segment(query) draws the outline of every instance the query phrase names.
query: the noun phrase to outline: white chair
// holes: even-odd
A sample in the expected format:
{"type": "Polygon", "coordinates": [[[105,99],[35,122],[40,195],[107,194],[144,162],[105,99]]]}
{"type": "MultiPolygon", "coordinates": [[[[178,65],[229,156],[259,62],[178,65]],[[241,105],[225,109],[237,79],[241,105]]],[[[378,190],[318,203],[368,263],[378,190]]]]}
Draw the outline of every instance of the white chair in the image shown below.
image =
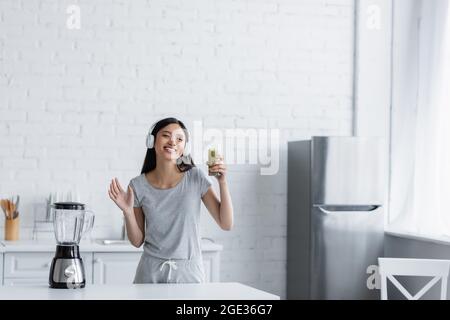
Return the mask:
{"type": "Polygon", "coordinates": [[[418,300],[435,284],[441,279],[441,288],[440,299],[445,301],[447,294],[447,283],[450,267],[450,260],[424,259],[394,258],[378,258],[379,266],[379,273],[381,277],[381,300],[387,300],[387,279],[389,279],[400,292],[409,300],[418,300]],[[393,277],[396,276],[434,276],[422,289],[413,296],[393,277]]]}

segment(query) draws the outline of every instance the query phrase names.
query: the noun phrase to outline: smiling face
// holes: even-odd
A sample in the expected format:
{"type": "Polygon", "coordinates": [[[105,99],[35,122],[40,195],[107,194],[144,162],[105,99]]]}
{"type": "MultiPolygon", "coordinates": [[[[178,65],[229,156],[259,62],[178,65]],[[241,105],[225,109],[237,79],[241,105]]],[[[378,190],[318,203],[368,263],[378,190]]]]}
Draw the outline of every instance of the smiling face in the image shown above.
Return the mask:
{"type": "Polygon", "coordinates": [[[183,153],[185,147],[186,139],[186,135],[184,131],[179,124],[172,123],[166,126],[161,129],[157,132],[155,144],[155,151],[158,157],[160,157],[166,160],[175,160],[179,158],[183,153]]]}

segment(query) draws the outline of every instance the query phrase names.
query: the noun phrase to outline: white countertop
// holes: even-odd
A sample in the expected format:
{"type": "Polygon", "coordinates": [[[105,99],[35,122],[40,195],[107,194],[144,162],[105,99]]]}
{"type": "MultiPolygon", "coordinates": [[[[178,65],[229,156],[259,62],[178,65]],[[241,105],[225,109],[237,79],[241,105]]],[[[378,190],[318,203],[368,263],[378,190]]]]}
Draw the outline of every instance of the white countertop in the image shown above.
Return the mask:
{"type": "MultiPolygon", "coordinates": [[[[16,241],[0,241],[0,253],[5,252],[51,252],[55,251],[56,243],[57,242],[48,240],[43,241],[27,240],[20,240],[16,241]]],[[[143,247],[137,248],[133,246],[128,242],[117,244],[104,244],[99,240],[90,241],[82,240],[79,245],[81,252],[142,252],[143,247]]],[[[214,243],[207,240],[202,240],[202,251],[221,251],[223,247],[219,244],[214,243]]]]}
{"type": "Polygon", "coordinates": [[[54,289],[50,288],[46,285],[37,286],[8,286],[0,287],[0,300],[167,300],[272,300],[280,300],[279,296],[238,283],[232,282],[214,282],[210,283],[166,284],[167,283],[152,284],[109,285],[91,285],[87,284],[85,288],[79,289],[54,289]]]}

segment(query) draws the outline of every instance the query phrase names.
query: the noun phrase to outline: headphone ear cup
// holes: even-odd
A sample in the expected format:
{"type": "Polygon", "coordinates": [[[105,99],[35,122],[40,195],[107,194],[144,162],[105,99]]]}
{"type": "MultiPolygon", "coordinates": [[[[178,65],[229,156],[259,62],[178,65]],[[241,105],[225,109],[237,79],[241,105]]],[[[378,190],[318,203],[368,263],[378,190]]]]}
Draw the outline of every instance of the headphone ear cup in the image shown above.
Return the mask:
{"type": "Polygon", "coordinates": [[[154,137],[150,132],[147,137],[147,139],[146,144],[148,149],[150,149],[154,147],[154,137]]]}
{"type": "Polygon", "coordinates": [[[190,155],[191,151],[191,149],[190,142],[186,142],[185,148],[183,152],[183,156],[187,156],[190,155]]]}

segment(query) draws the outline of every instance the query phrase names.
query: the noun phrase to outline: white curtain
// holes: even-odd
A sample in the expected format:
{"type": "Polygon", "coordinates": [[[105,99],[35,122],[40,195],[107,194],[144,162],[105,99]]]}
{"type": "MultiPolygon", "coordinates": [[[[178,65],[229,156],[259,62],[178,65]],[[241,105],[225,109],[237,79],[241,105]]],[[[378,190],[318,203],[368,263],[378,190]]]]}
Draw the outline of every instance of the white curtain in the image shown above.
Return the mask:
{"type": "MultiPolygon", "coordinates": [[[[410,76],[394,76],[394,92],[392,119],[392,137],[390,211],[390,219],[388,228],[395,231],[402,231],[427,236],[450,236],[450,102],[449,98],[450,84],[450,11],[449,0],[421,0],[412,7],[410,36],[399,40],[393,44],[403,43],[408,50],[400,50],[404,57],[394,56],[394,63],[404,64],[404,68],[394,68],[394,72],[402,72],[410,76]],[[407,90],[396,94],[395,90],[407,90]],[[417,16],[413,13],[417,9],[417,16]]],[[[407,33],[396,35],[406,37],[407,33]]]]}

